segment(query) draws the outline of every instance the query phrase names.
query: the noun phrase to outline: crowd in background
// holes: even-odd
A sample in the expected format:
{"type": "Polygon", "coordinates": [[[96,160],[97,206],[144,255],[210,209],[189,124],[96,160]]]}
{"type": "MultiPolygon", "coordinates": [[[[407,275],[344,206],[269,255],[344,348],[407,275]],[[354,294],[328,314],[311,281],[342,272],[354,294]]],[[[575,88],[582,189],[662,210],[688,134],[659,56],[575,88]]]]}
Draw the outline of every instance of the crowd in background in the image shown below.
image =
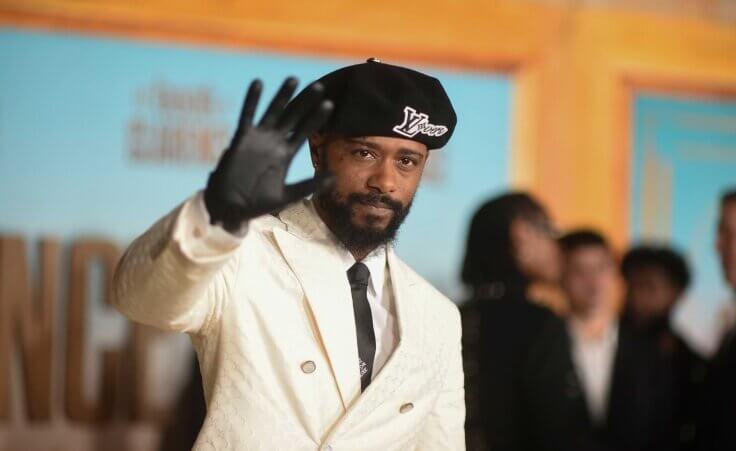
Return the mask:
{"type": "MultiPolygon", "coordinates": [[[[485,203],[472,218],[462,274],[463,281],[472,291],[471,299],[461,305],[467,417],[466,430],[467,450],[538,451],[736,450],[736,428],[731,425],[736,409],[736,331],[725,331],[718,352],[709,362],[692,349],[671,325],[671,313],[690,283],[692,276],[685,257],[672,247],[644,243],[634,246],[620,258],[603,235],[593,230],[579,229],[559,234],[545,209],[532,197],[523,193],[507,193],[485,203]],[[567,308],[564,314],[556,313],[531,299],[531,287],[538,283],[552,284],[562,291],[567,308]]],[[[720,199],[719,223],[714,239],[725,279],[736,295],[736,189],[729,190],[720,199]]]]}

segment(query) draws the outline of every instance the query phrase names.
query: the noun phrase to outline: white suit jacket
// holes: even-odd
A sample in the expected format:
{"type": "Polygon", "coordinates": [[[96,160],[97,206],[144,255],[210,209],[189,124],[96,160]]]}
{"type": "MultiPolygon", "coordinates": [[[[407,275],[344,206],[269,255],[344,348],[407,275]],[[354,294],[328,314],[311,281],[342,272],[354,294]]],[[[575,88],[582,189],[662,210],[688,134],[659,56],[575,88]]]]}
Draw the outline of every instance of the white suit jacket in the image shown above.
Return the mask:
{"type": "Polygon", "coordinates": [[[448,450],[464,450],[464,384],[460,344],[461,334],[459,314],[455,305],[409,268],[388,248],[387,259],[394,295],[400,341],[390,358],[363,394],[360,390],[357,344],[351,291],[337,251],[325,225],[304,201],[287,208],[277,216],[265,216],[249,221],[247,235],[240,241],[221,241],[192,220],[196,198],[191,199],[162,219],[130,245],[116,270],[113,300],[118,309],[133,320],[167,330],[186,332],[191,336],[200,363],[208,412],[194,448],[198,450],[448,450]]]}

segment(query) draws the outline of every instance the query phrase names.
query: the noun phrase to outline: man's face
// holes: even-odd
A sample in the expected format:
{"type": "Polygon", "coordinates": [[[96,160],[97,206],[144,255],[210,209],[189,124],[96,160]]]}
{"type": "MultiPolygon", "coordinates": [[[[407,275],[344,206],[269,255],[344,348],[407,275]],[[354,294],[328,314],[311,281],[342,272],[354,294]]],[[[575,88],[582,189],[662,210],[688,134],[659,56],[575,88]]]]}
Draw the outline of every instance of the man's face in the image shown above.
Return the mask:
{"type": "Polygon", "coordinates": [[[564,259],[564,266],[562,275],[561,284],[567,296],[574,315],[587,316],[603,309],[613,309],[615,305],[616,281],[616,268],[613,257],[607,248],[597,245],[591,245],[580,247],[567,253],[564,259]]]}
{"type": "Polygon", "coordinates": [[[329,227],[350,250],[369,250],[379,245],[392,240],[408,212],[415,194],[428,157],[428,151],[425,145],[409,139],[382,137],[339,138],[312,137],[312,159],[317,172],[326,170],[335,175],[335,183],[332,188],[317,197],[317,205],[329,227]]]}
{"type": "Polygon", "coordinates": [[[736,289],[736,201],[728,201],[722,206],[718,230],[716,245],[720,258],[724,276],[727,282],[732,288],[736,289]]]}
{"type": "Polygon", "coordinates": [[[670,311],[682,293],[679,287],[674,284],[663,269],[652,266],[644,266],[631,271],[627,278],[628,290],[627,300],[629,309],[635,320],[645,323],[652,320],[669,316],[670,311]]]}

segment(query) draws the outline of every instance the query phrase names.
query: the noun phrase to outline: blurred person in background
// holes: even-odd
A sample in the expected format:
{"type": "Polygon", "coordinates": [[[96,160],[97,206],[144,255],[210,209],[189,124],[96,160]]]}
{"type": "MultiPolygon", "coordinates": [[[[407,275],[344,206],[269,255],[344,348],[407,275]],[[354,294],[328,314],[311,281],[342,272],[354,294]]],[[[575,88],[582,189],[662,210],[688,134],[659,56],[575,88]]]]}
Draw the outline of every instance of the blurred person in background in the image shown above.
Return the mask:
{"type": "MultiPolygon", "coordinates": [[[[557,348],[546,357],[569,358],[574,369],[573,379],[566,373],[548,374],[540,389],[567,394],[549,403],[549,413],[566,416],[559,430],[564,433],[565,449],[634,451],[639,450],[667,450],[674,449],[666,430],[671,410],[668,404],[666,383],[662,382],[663,368],[658,359],[654,347],[624,324],[619,322],[618,267],[614,253],[603,236],[592,230],[575,230],[560,238],[563,259],[561,285],[570,307],[563,342],[566,342],[567,354],[557,348]]],[[[543,346],[559,346],[560,340],[549,339],[543,346]]]]}
{"type": "Polygon", "coordinates": [[[526,193],[510,192],[499,196],[487,202],[477,210],[471,221],[462,271],[462,280],[472,293],[472,298],[461,307],[463,330],[463,354],[466,379],[466,442],[469,450],[530,450],[528,439],[530,410],[525,401],[527,389],[523,375],[527,368],[529,353],[542,330],[551,322],[560,321],[551,311],[530,301],[527,293],[533,282],[555,282],[559,275],[559,256],[555,229],[546,211],[536,200],[526,193]]]}
{"type": "MultiPolygon", "coordinates": [[[[736,416],[736,327],[732,327],[724,336],[714,357],[706,381],[706,400],[701,428],[702,451],[736,451],[736,428],[733,421],[736,416]]],[[[736,302],[736,185],[723,194],[720,203],[720,212],[717,232],[716,247],[720,260],[724,279],[732,291],[736,302]]]]}
{"type": "Polygon", "coordinates": [[[652,341],[665,363],[669,368],[669,374],[673,379],[671,397],[675,411],[670,434],[679,438],[679,450],[694,450],[697,446],[697,417],[701,408],[704,381],[707,369],[706,361],[695,352],[672,326],[671,317],[674,307],[682,298],[690,282],[690,272],[684,257],[671,248],[658,246],[638,246],[629,250],[622,260],[621,269],[626,282],[627,292],[623,322],[652,341]]]}

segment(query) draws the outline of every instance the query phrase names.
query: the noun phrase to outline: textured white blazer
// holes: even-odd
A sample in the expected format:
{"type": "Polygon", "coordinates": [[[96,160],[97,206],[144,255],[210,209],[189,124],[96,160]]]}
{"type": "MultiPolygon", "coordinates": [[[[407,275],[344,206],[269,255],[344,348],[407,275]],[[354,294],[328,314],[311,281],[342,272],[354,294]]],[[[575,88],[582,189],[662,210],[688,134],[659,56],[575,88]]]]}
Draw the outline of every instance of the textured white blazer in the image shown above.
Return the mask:
{"type": "Polygon", "coordinates": [[[194,448],[198,450],[355,450],[463,450],[465,413],[459,314],[456,306],[403,263],[389,247],[386,258],[393,287],[399,337],[397,348],[366,390],[361,394],[355,324],[350,288],[338,254],[327,228],[304,200],[273,216],[264,216],[249,222],[246,235],[238,241],[212,233],[194,211],[199,199],[195,196],[166,216],[131,244],[116,270],[113,303],[132,320],[164,329],[189,333],[201,366],[208,414],[194,448]]]}

